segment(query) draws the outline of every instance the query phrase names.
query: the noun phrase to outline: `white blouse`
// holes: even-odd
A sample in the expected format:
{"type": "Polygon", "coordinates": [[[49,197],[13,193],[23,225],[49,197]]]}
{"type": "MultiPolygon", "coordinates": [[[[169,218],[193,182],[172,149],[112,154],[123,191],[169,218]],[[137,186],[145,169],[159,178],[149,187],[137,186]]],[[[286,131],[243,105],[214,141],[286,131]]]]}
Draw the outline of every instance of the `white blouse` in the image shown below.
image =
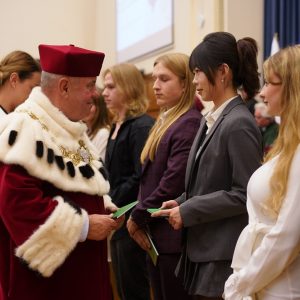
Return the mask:
{"type": "Polygon", "coordinates": [[[109,134],[109,130],[106,128],[103,128],[99,129],[95,136],[91,139],[92,143],[94,144],[98,151],[99,156],[101,157],[103,161],[105,160],[105,156],[106,150],[109,134]]]}
{"type": "Polygon", "coordinates": [[[252,176],[249,181],[247,190],[248,194],[247,207],[249,215],[249,223],[242,232],[237,243],[234,254],[232,265],[234,272],[225,283],[224,299],[237,300],[245,299],[268,300],[300,299],[300,185],[300,144],[296,151],[291,165],[288,182],[286,195],[278,216],[264,208],[270,191],[269,182],[278,158],[276,157],[265,164],[256,171],[252,176]]]}

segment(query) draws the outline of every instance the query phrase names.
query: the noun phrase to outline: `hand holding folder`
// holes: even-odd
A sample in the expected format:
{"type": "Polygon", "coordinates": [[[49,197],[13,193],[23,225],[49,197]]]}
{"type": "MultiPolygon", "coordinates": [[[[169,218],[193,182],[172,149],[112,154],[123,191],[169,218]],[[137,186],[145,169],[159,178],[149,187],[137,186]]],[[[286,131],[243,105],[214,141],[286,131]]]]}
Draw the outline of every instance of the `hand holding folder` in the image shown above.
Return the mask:
{"type": "Polygon", "coordinates": [[[151,215],[152,217],[165,218],[167,219],[169,215],[166,212],[165,214],[162,212],[161,211],[165,209],[163,208],[148,208],[147,210],[151,215]],[[157,211],[159,213],[161,214],[158,216],[156,216],[157,211]],[[155,215],[152,215],[153,214],[155,215]]]}
{"type": "Polygon", "coordinates": [[[133,201],[135,202],[132,202],[118,209],[118,210],[113,213],[112,218],[118,218],[122,216],[131,209],[139,202],[137,201],[133,201]]]}

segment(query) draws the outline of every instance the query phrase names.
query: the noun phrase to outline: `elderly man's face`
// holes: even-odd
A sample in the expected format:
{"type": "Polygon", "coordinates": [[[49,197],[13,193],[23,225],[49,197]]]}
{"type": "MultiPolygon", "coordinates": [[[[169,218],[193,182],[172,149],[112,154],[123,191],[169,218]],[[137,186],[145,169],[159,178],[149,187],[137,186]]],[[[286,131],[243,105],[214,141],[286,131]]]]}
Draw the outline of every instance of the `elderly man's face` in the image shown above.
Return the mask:
{"type": "Polygon", "coordinates": [[[260,111],[255,111],[255,118],[256,122],[259,127],[266,127],[273,121],[272,118],[263,117],[263,116],[260,111]]]}
{"type": "Polygon", "coordinates": [[[82,77],[78,78],[74,77],[69,77],[67,96],[66,100],[64,101],[63,108],[63,112],[70,120],[74,121],[78,121],[83,119],[88,116],[93,105],[93,99],[97,96],[96,81],[96,77],[82,77]]]}

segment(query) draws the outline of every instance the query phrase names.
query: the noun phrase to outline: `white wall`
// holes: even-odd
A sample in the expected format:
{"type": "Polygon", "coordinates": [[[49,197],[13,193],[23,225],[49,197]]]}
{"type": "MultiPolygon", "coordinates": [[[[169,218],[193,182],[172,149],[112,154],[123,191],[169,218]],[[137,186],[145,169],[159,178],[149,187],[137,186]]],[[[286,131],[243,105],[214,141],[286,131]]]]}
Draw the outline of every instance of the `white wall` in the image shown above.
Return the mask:
{"type": "MultiPolygon", "coordinates": [[[[115,9],[115,1],[107,1],[103,0],[98,3],[98,8],[99,17],[97,21],[97,29],[96,44],[99,48],[103,49],[106,54],[106,57],[104,63],[104,68],[112,65],[116,63],[116,54],[115,47],[116,43],[115,34],[115,17],[114,13],[115,9]],[[102,14],[99,12],[106,12],[102,14]]],[[[174,0],[174,17],[175,21],[174,28],[174,38],[175,42],[171,50],[168,48],[167,52],[183,52],[189,54],[191,50],[192,35],[193,35],[191,28],[193,18],[191,18],[193,0],[174,0]]],[[[153,61],[161,52],[146,56],[133,61],[139,69],[141,69],[148,73],[152,71],[153,61]]]]}
{"type": "MultiPolygon", "coordinates": [[[[193,49],[202,39],[207,34],[211,32],[224,30],[233,33],[238,39],[246,36],[250,36],[257,40],[260,49],[259,56],[259,65],[262,61],[263,27],[263,0],[174,0],[174,17],[175,21],[174,28],[174,45],[171,49],[143,57],[133,61],[139,69],[144,70],[146,74],[151,72],[154,60],[156,57],[164,52],[183,52],[189,55],[193,49]]],[[[103,0],[98,2],[98,13],[96,42],[97,48],[102,49],[106,54],[104,65],[105,68],[116,63],[115,40],[115,18],[114,13],[115,9],[115,5],[114,1],[107,1],[103,0]]]]}
{"type": "Polygon", "coordinates": [[[0,45],[0,56],[1,58],[10,51],[18,49],[26,51],[38,58],[38,45],[42,43],[55,44],[75,44],[82,47],[95,48],[95,28],[97,13],[95,9],[96,0],[13,0],[15,1],[0,0],[1,23],[0,30],[1,41],[0,45]]]}
{"type": "Polygon", "coordinates": [[[263,61],[263,0],[224,0],[224,30],[230,32],[235,35],[237,39],[239,39],[248,36],[253,38],[257,41],[259,50],[258,57],[258,61],[260,70],[261,70],[263,61]]]}
{"type": "Polygon", "coordinates": [[[97,0],[97,5],[96,9],[97,11],[97,15],[95,33],[95,45],[97,49],[99,49],[106,54],[103,65],[103,70],[108,67],[116,63],[116,48],[115,27],[116,29],[115,22],[115,1],[111,0],[97,0]]]}
{"type": "MultiPolygon", "coordinates": [[[[188,54],[190,54],[193,49],[207,33],[217,30],[222,30],[219,25],[219,7],[223,0],[174,0],[174,44],[172,48],[168,47],[167,50],[160,51],[137,59],[133,61],[139,69],[144,70],[145,73],[150,73],[152,70],[153,63],[156,57],[165,52],[182,52],[188,54]],[[200,25],[200,18],[202,15],[205,19],[202,28],[200,25]]],[[[109,66],[116,63],[116,52],[110,50],[115,48],[115,38],[113,33],[115,29],[115,17],[113,13],[115,8],[114,1],[107,1],[101,5],[104,11],[111,12],[104,16],[107,25],[101,28],[101,34],[97,38],[101,40],[101,36],[106,36],[105,40],[107,44],[102,46],[108,50],[109,56],[106,60],[104,66],[109,66]]],[[[100,46],[101,41],[99,43],[100,46]]]]}
{"type": "MultiPolygon", "coordinates": [[[[105,52],[106,56],[103,69],[116,63],[115,40],[115,1],[109,0],[0,0],[1,23],[0,30],[1,41],[0,46],[0,57],[15,49],[25,50],[37,58],[38,54],[37,48],[40,43],[57,44],[74,44],[78,46],[105,52]]],[[[174,47],[166,52],[183,52],[189,55],[192,50],[202,39],[208,33],[213,31],[224,30],[230,31],[238,38],[246,36],[251,36],[257,40],[262,51],[263,19],[263,0],[174,0],[174,13],[175,17],[174,30],[174,47]]],[[[150,56],[142,58],[133,62],[147,73],[151,72],[154,59],[162,53],[156,53],[150,56]]]]}

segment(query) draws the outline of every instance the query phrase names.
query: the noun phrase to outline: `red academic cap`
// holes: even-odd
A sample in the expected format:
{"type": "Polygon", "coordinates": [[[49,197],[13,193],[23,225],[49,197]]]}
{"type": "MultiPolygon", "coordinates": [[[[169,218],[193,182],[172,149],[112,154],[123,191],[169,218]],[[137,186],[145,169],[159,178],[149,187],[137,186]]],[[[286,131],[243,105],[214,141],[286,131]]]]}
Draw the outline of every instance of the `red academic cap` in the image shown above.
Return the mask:
{"type": "Polygon", "coordinates": [[[69,76],[74,77],[95,77],[99,75],[105,55],[104,53],[89,50],[77,47],[73,45],[48,45],[41,44],[39,47],[40,61],[42,70],[50,73],[69,76]]]}

